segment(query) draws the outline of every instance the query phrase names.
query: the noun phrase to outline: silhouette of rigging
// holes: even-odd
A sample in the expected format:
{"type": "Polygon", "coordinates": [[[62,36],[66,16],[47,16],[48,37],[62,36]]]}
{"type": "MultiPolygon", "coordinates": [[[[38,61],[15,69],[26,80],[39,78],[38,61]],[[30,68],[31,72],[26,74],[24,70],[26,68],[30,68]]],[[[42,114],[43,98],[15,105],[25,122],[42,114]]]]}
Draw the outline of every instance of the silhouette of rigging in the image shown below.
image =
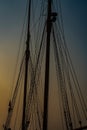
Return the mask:
{"type": "MultiPolygon", "coordinates": [[[[87,107],[84,100],[77,78],[72,62],[70,56],[65,39],[63,27],[63,21],[62,17],[60,0],[57,1],[59,1],[57,6],[59,7],[59,12],[53,10],[54,4],[56,4],[57,3],[52,0],[47,0],[47,13],[46,17],[46,21],[44,23],[42,28],[40,28],[44,30],[40,32],[42,35],[38,42],[39,43],[35,45],[40,47],[35,47],[36,51],[37,51],[33,57],[32,55],[31,44],[30,45],[31,35],[31,10],[32,12],[31,7],[32,1],[28,0],[28,15],[26,39],[26,47],[25,51],[20,67],[20,69],[15,87],[12,99],[9,101],[8,112],[7,118],[4,126],[4,130],[14,130],[16,129],[16,125],[14,123],[14,128],[11,128],[12,118],[16,103],[17,100],[18,90],[21,89],[21,82],[23,79],[23,94],[22,92],[23,100],[21,108],[23,105],[20,127],[17,129],[24,130],[28,130],[32,129],[36,130],[38,129],[43,130],[47,130],[48,128],[48,121],[49,101],[50,80],[50,71],[52,68],[50,70],[51,58],[51,57],[53,53],[55,64],[57,81],[58,83],[57,87],[59,91],[61,99],[62,112],[64,116],[63,118],[64,122],[63,124],[64,126],[64,130],[82,130],[87,129],[87,107]],[[43,108],[44,109],[40,110],[41,103],[38,100],[38,91],[40,78],[41,69],[44,68],[44,75],[42,72],[44,78],[43,89],[43,108]],[[85,117],[86,124],[82,124],[83,117],[85,117]],[[81,107],[82,115],[82,117],[80,113],[79,107],[81,107]],[[42,61],[44,61],[44,67],[43,68],[42,61]],[[51,47],[52,49],[52,54],[51,53],[51,47]],[[76,99],[78,96],[78,100],[76,99]],[[44,56],[44,60],[43,59],[44,56]]],[[[42,0],[42,5],[44,8],[44,1],[42,0]]],[[[32,46],[34,46],[34,42],[33,44],[32,46]]],[[[40,24],[38,24],[39,26],[40,27],[40,24]]]]}

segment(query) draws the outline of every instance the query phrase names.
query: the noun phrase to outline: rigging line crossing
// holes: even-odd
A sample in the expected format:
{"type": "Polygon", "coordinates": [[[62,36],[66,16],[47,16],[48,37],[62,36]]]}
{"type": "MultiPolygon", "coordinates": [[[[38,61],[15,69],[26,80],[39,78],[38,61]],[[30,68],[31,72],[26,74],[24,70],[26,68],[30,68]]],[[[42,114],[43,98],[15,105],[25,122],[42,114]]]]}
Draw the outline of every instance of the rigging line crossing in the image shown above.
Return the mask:
{"type": "MultiPolygon", "coordinates": [[[[77,77],[74,77],[76,74],[74,70],[70,56],[70,54],[68,57],[69,52],[66,45],[64,34],[63,26],[60,25],[56,25],[59,27],[57,29],[61,26],[59,32],[56,31],[58,35],[56,40],[54,30],[54,26],[52,26],[53,18],[55,18],[56,17],[52,17],[54,13],[51,11],[51,0],[48,0],[49,3],[50,1],[50,4],[48,4],[48,9],[47,28],[47,36],[46,53],[46,63],[45,68],[46,66],[45,75],[45,76],[48,75],[45,79],[45,87],[44,91],[46,92],[46,97],[44,92],[44,105],[46,108],[44,107],[44,116],[45,120],[43,120],[43,123],[41,123],[40,118],[40,112],[38,104],[37,91],[38,86],[37,85],[39,81],[40,74],[42,63],[43,51],[46,49],[43,49],[45,43],[43,42],[46,40],[45,37],[45,33],[41,38],[41,42],[38,51],[36,50],[37,51],[37,55],[35,65],[32,63],[33,55],[31,58],[30,53],[33,50],[30,50],[30,28],[30,15],[28,15],[28,28],[27,32],[26,51],[26,56],[25,60],[26,64],[25,73],[25,79],[26,81],[24,89],[24,103],[25,107],[24,114],[24,118],[22,121],[22,130],[27,130],[26,123],[27,123],[26,119],[28,118],[29,122],[31,119],[33,122],[33,128],[37,130],[39,126],[39,129],[47,130],[48,112],[48,99],[49,83],[49,75],[50,57],[50,38],[51,32],[52,30],[53,41],[54,41],[53,45],[55,61],[57,65],[56,64],[57,78],[59,75],[60,82],[60,86],[62,101],[64,112],[67,129],[68,130],[73,130],[72,122],[71,118],[72,118],[71,116],[68,99],[67,90],[67,86],[69,87],[72,99],[73,103],[74,101],[74,106],[76,113],[77,118],[81,119],[80,118],[80,114],[78,108],[78,106],[76,102],[74,92],[72,88],[72,86],[70,82],[73,80],[75,86],[76,86],[78,97],[82,100],[80,101],[83,111],[83,112],[86,118],[87,113],[87,108],[83,98],[83,96],[79,87],[80,87],[78,82],[77,77]],[[27,77],[29,76],[29,70],[30,64],[32,64],[31,73],[31,80],[30,84],[28,84],[29,80],[27,77]],[[26,104],[28,99],[28,95],[29,96],[29,100],[28,103],[30,104],[26,104]],[[30,88],[28,88],[27,84],[30,85],[30,88]],[[30,93],[25,92],[27,91],[27,87],[29,92],[30,93]],[[64,70],[69,67],[69,70],[64,70]],[[65,79],[65,72],[67,77],[65,79]],[[57,41],[58,39],[58,47],[57,45],[57,41]],[[72,80],[71,80],[70,76],[72,76],[72,80]],[[41,125],[43,125],[43,128],[41,128],[41,125]],[[69,82],[66,84],[67,80],[69,82]],[[29,116],[26,118],[27,114],[29,116]],[[46,103],[45,101],[46,98],[46,103]],[[65,64],[65,68],[64,66],[65,64]],[[47,81],[46,79],[47,77],[47,81]],[[32,101],[31,99],[32,97],[32,101]],[[85,109],[84,107],[85,105],[85,109]],[[33,107],[33,111],[32,109],[33,107]],[[36,129],[35,127],[36,125],[36,129]]],[[[20,73],[19,71],[20,76],[18,76],[18,83],[17,87],[19,88],[21,80],[22,75],[21,74],[23,70],[23,68],[22,68],[20,73]]],[[[78,128],[74,129],[75,130],[79,130],[86,129],[87,127],[87,126],[85,126],[78,128]]],[[[16,94],[13,99],[15,99],[13,104],[15,104],[15,102],[18,92],[17,93],[14,91],[15,95],[16,94]]],[[[11,128],[5,126],[3,130],[7,130],[11,128]]],[[[31,6],[29,6],[28,14],[30,14],[31,6]]],[[[12,104],[10,102],[9,105],[9,111],[10,109],[12,104]]],[[[11,120],[11,116],[10,115],[8,121],[8,123],[10,118],[11,120]]],[[[40,37],[39,39],[36,41],[40,41],[40,37]]],[[[63,25],[62,21],[61,19],[61,22],[63,25]]],[[[44,33],[46,30],[42,32],[44,33]]],[[[16,90],[17,92],[17,88],[15,88],[16,90]]],[[[24,63],[23,66],[21,67],[24,67],[24,63]]],[[[32,121],[31,124],[29,125],[32,125],[32,121]]]]}
{"type": "MultiPolygon", "coordinates": [[[[45,27],[44,26],[43,35],[42,35],[41,45],[40,45],[39,53],[38,53],[38,59],[37,59],[37,62],[35,66],[35,71],[33,71],[32,75],[33,77],[31,77],[31,85],[30,86],[29,94],[28,95],[30,95],[28,96],[28,101],[27,104],[29,105],[27,106],[27,113],[29,113],[29,107],[30,107],[31,101],[32,99],[33,92],[36,87],[34,87],[35,83],[37,82],[35,80],[36,80],[36,74],[38,69],[39,59],[40,58],[40,54],[42,49],[42,46],[43,44],[42,43],[43,43],[43,37],[44,37],[45,27]]],[[[28,118],[27,120],[29,120],[28,118]]],[[[28,117],[29,118],[29,117],[28,117]]]]}
{"type": "Polygon", "coordinates": [[[79,123],[81,124],[80,120],[79,123]]]}
{"type": "MultiPolygon", "coordinates": [[[[24,32],[25,20],[27,12],[27,4],[26,5],[26,9],[23,22],[21,35],[20,36],[19,44],[17,57],[14,71],[12,85],[11,84],[12,87],[10,97],[12,97],[13,88],[14,84],[15,80],[14,82],[15,79],[17,67],[19,58],[20,52],[22,41],[23,34],[24,32]]],[[[28,0],[27,1],[28,4],[28,0]]]]}
{"type": "MultiPolygon", "coordinates": [[[[68,49],[66,50],[65,45],[64,45],[65,43],[60,45],[62,45],[62,48],[64,48],[64,52],[65,52],[66,57],[68,58],[67,60],[69,60],[68,63],[70,67],[69,67],[72,75],[73,80],[76,87],[76,89],[80,100],[80,102],[82,104],[82,107],[85,117],[87,119],[86,112],[85,111],[86,111],[86,105],[84,99],[82,97],[84,96],[82,95],[81,89],[80,89],[80,86],[78,86],[79,85],[76,74],[74,73],[76,71],[74,70],[68,49]],[[69,62],[71,62],[69,63],[69,62]],[[76,77],[74,78],[74,77],[76,77]],[[79,87],[77,88],[77,87],[79,87]],[[83,107],[83,106],[85,106],[83,107]],[[77,83],[76,83],[77,82],[77,83]],[[79,90],[78,89],[79,89],[79,90]],[[84,107],[85,107],[85,108],[84,107]]],[[[60,32],[58,33],[61,39],[60,32]]],[[[56,27],[57,28],[57,27],[56,27]]],[[[67,46],[66,46],[67,47],[67,46]]]]}
{"type": "MultiPolygon", "coordinates": [[[[64,121],[66,120],[64,120],[63,111],[61,99],[61,92],[59,87],[58,87],[60,85],[60,80],[58,72],[59,72],[58,69],[58,64],[56,56],[55,49],[54,50],[55,46],[54,48],[54,43],[52,44],[53,46],[54,54],[55,62],[56,72],[57,80],[57,84],[58,86],[57,87],[58,89],[59,103],[61,116],[62,125],[62,129],[65,130],[65,125],[64,127],[65,123],[64,121]]],[[[53,32],[53,27],[52,29],[52,34],[53,32]]],[[[54,42],[54,39],[53,40],[54,42]]],[[[59,41],[58,40],[58,42],[59,42],[59,41]]]]}
{"type": "MultiPolygon", "coordinates": [[[[77,105],[75,105],[76,111],[78,112],[76,114],[78,114],[79,116],[78,116],[78,119],[79,119],[79,124],[81,125],[81,118],[80,118],[80,114],[78,114],[80,112],[78,111],[77,105]]],[[[75,101],[75,100],[74,100],[75,101]]],[[[76,104],[76,103],[75,104],[76,104]]]]}
{"type": "MultiPolygon", "coordinates": [[[[77,116],[80,121],[78,122],[81,123],[81,119],[77,105],[74,97],[74,95],[73,93],[73,98],[76,110],[77,110],[76,114],[79,116],[77,116]]],[[[65,76],[69,79],[67,79],[70,89],[70,93],[71,91],[72,90],[70,81],[69,72],[65,72],[68,74],[68,75],[65,76]]],[[[63,54],[64,50],[61,50],[61,59],[62,57],[64,62],[66,61],[65,60],[63,54]]],[[[62,49],[63,49],[62,46],[62,42],[60,40],[59,42],[58,45],[59,43],[59,48],[62,49]]],[[[67,64],[69,64],[68,59],[67,58],[67,54],[66,57],[65,56],[67,64]]],[[[69,65],[67,66],[68,68],[65,69],[65,71],[67,70],[68,71],[69,67],[69,65]]],[[[66,66],[65,63],[64,64],[63,66],[66,66]]],[[[65,67],[63,67],[63,68],[64,68],[65,67]]],[[[71,94],[72,96],[72,93],[71,94]]]]}
{"type": "Polygon", "coordinates": [[[21,101],[22,90],[23,78],[24,78],[22,73],[22,77],[20,83],[21,81],[20,86],[21,86],[20,91],[18,97],[19,95],[18,100],[18,101],[16,113],[14,124],[14,126],[13,130],[15,130],[18,128],[15,128],[19,126],[16,126],[18,119],[19,119],[18,116],[21,111],[19,106],[21,106],[20,102],[21,103],[20,99],[21,101]],[[19,110],[20,110],[20,111],[19,112],[19,110]]]}
{"type": "Polygon", "coordinates": [[[64,111],[65,118],[67,129],[68,130],[73,130],[72,122],[71,119],[69,107],[68,102],[66,90],[66,86],[63,75],[62,71],[64,70],[61,69],[59,56],[58,52],[60,51],[57,51],[57,45],[55,37],[54,30],[51,31],[53,31],[54,45],[55,59],[56,57],[58,67],[58,71],[60,80],[60,87],[62,98],[63,107],[64,111]]]}
{"type": "Polygon", "coordinates": [[[26,98],[27,91],[27,87],[28,75],[28,67],[30,55],[30,49],[29,51],[30,47],[29,49],[30,45],[30,21],[31,7],[31,0],[29,0],[29,4],[28,7],[29,5],[28,10],[28,21],[27,25],[28,23],[27,28],[27,35],[26,46],[26,50],[25,54],[26,52],[25,63],[25,75],[24,88],[24,92],[23,97],[24,95],[23,100],[23,109],[22,122],[22,130],[26,130],[25,122],[25,118],[27,117],[25,117],[26,113],[26,100],[27,96],[26,98]]]}
{"type": "MultiPolygon", "coordinates": [[[[85,109],[84,111],[84,107],[83,110],[85,115],[86,115],[85,111],[86,111],[87,113],[87,107],[84,100],[81,90],[79,83],[77,78],[76,73],[73,66],[72,61],[70,56],[69,51],[67,47],[67,46],[64,33],[63,21],[62,14],[61,4],[60,0],[59,0],[60,12],[61,16],[60,19],[61,17],[62,30],[61,29],[62,33],[61,31],[63,38],[64,43],[63,41],[64,44],[63,45],[65,49],[64,49],[66,56],[67,54],[71,65],[71,69],[72,68],[75,78],[74,79],[76,80],[78,87],[81,98],[82,102],[81,105],[83,102],[83,104],[85,108],[85,109]],[[65,50],[66,50],[66,51],[65,52],[65,50]]],[[[87,120],[87,116],[85,116],[86,118],[87,120]]],[[[59,23],[59,25],[60,25],[60,24],[59,23]]],[[[60,28],[61,28],[61,27],[60,26],[60,28]]]]}
{"type": "Polygon", "coordinates": [[[19,82],[21,78],[23,69],[21,68],[23,68],[24,58],[24,56],[21,64],[19,73],[17,82],[15,88],[12,99],[9,103],[8,113],[7,117],[4,128],[6,130],[8,129],[10,124],[13,112],[16,100],[17,94],[18,94],[18,90],[20,85],[18,84],[21,82],[19,82]]]}

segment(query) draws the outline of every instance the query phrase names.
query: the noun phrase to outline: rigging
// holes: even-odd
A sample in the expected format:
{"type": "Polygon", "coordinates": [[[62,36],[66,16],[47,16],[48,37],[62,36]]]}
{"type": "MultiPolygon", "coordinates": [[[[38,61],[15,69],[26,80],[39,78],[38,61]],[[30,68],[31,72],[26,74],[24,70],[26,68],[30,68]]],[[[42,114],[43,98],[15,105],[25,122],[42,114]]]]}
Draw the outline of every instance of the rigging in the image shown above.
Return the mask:
{"type": "MultiPolygon", "coordinates": [[[[51,51],[51,47],[53,46],[52,50],[54,55],[54,61],[56,65],[56,77],[58,81],[57,87],[60,92],[61,101],[62,111],[64,118],[64,125],[65,123],[64,129],[71,130],[82,130],[87,129],[86,125],[82,124],[82,119],[84,116],[86,120],[87,118],[87,107],[84,100],[77,78],[70,56],[66,43],[64,34],[63,23],[61,8],[60,0],[59,1],[55,1],[59,4],[59,8],[58,17],[56,11],[54,13],[53,9],[55,2],[52,0],[47,0],[47,16],[43,17],[47,20],[43,23],[41,20],[38,24],[36,38],[34,36],[35,43],[35,47],[34,45],[34,41],[32,44],[32,48],[34,48],[34,52],[35,54],[33,56],[33,49],[30,49],[30,42],[31,38],[30,36],[31,32],[30,31],[34,29],[36,24],[37,26],[37,22],[34,22],[34,24],[33,29],[30,29],[31,19],[31,0],[29,0],[28,7],[28,14],[27,33],[26,48],[22,63],[21,64],[17,82],[15,88],[12,99],[9,103],[9,106],[7,119],[5,123],[4,130],[11,130],[10,126],[13,112],[15,104],[17,99],[18,91],[21,88],[20,85],[21,80],[24,78],[23,84],[24,83],[22,96],[24,97],[22,105],[23,109],[22,118],[22,122],[19,124],[21,125],[19,129],[26,130],[31,129],[38,130],[36,129],[43,130],[47,130],[48,128],[48,121],[49,101],[50,79],[50,72],[52,73],[50,69],[50,65],[52,62],[51,55],[52,57],[51,51]],[[44,89],[42,93],[43,93],[42,106],[43,108],[41,112],[41,109],[40,111],[41,103],[38,98],[38,92],[40,88],[38,83],[41,79],[41,78],[42,74],[43,75],[43,83],[44,89]],[[83,115],[80,114],[79,106],[81,108],[83,115]],[[40,75],[41,71],[43,72],[42,70],[46,71],[40,75]],[[38,28],[41,27],[42,31],[38,28]],[[78,97],[78,100],[76,100],[76,97],[78,97]],[[42,23],[43,25],[45,27],[42,27],[42,23]],[[42,66],[42,61],[44,62],[43,64],[42,66]],[[45,57],[44,55],[45,52],[45,57]]],[[[40,14],[41,15],[45,12],[44,9],[40,9],[43,10],[40,14]]],[[[40,15],[39,19],[40,21],[42,17],[40,15]]],[[[16,129],[16,122],[15,124],[14,129],[16,129]]],[[[35,31],[34,33],[31,34],[35,34],[35,31]]],[[[15,121],[17,118],[16,116],[15,121]]],[[[44,3],[43,0],[42,3],[44,3]]],[[[43,7],[45,7],[44,4],[43,7]]],[[[42,96],[41,93],[40,96],[42,96]]]]}

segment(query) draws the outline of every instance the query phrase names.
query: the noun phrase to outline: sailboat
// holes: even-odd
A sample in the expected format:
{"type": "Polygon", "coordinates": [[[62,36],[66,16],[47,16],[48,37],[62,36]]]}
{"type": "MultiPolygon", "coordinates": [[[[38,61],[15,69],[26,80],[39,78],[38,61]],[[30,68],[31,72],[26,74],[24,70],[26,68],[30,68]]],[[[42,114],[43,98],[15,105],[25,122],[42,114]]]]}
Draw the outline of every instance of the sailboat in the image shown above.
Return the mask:
{"type": "Polygon", "coordinates": [[[52,126],[54,122],[54,124],[53,128],[58,130],[82,130],[87,129],[87,106],[81,91],[80,85],[77,78],[72,62],[66,42],[64,34],[63,21],[61,9],[61,5],[60,1],[53,0],[41,1],[41,12],[38,8],[37,18],[38,16],[37,22],[33,24],[35,25],[32,27],[32,18],[34,15],[36,19],[36,17],[32,11],[32,1],[28,0],[27,7],[27,24],[26,39],[25,44],[26,42],[25,52],[23,53],[23,57],[21,63],[16,83],[14,87],[11,99],[9,100],[8,111],[6,121],[3,126],[3,130],[46,130],[51,129],[52,126]],[[38,17],[39,13],[40,11],[40,17],[39,15],[38,17]],[[57,1],[57,6],[56,4],[57,1]]]}

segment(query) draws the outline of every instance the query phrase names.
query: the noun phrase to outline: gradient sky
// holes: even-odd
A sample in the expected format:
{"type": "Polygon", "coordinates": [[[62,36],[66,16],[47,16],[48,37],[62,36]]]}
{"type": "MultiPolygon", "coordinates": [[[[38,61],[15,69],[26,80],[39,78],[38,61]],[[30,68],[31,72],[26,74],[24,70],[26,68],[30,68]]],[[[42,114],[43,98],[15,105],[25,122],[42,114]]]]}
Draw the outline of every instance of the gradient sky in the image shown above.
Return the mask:
{"type": "MultiPolygon", "coordinates": [[[[6,117],[5,118],[5,113],[6,113],[9,94],[9,91],[14,70],[15,63],[16,59],[19,41],[22,28],[23,21],[24,17],[26,2],[26,0],[0,0],[0,130],[2,125],[6,117]]],[[[82,87],[84,93],[85,91],[87,95],[87,67],[86,69],[87,63],[87,0],[61,0],[62,7],[62,11],[64,23],[65,36],[74,66],[78,76],[78,78],[82,87]]]]}
{"type": "MultiPolygon", "coordinates": [[[[66,2],[63,0],[62,1],[63,14],[64,24],[65,34],[67,43],[70,50],[71,56],[75,66],[77,70],[78,75],[84,75],[80,77],[82,79],[83,77],[84,83],[87,79],[86,80],[87,75],[87,68],[86,70],[87,62],[87,1],[85,0],[67,0],[67,2],[66,2]]],[[[86,81],[85,86],[87,83],[86,81]]]]}

